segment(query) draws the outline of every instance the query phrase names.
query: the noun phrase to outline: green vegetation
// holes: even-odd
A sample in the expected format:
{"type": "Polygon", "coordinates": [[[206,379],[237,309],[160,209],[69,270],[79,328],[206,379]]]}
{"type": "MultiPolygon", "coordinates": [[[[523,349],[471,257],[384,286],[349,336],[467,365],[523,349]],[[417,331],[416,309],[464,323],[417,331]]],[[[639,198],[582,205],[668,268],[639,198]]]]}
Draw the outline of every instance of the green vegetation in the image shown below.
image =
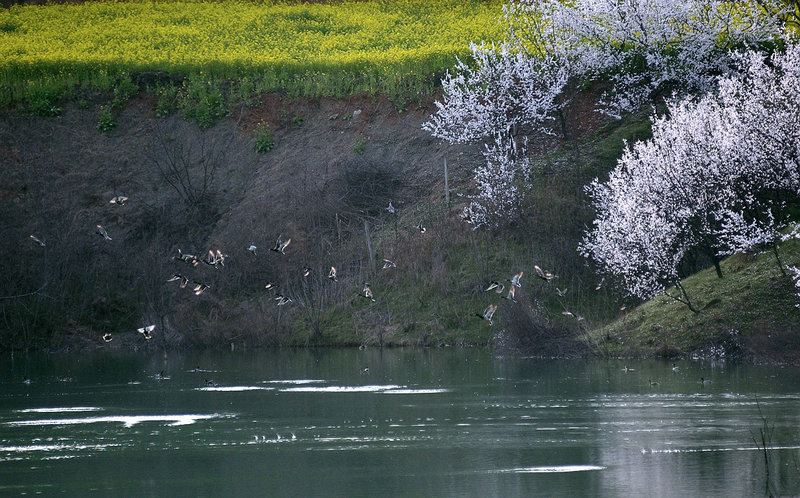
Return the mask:
{"type": "Polygon", "coordinates": [[[257,125],[255,133],[255,151],[260,154],[268,152],[273,149],[275,144],[271,128],[268,123],[261,122],[257,125]]]}
{"type": "MultiPolygon", "coordinates": [[[[364,92],[384,93],[398,98],[403,95],[431,92],[445,71],[453,66],[456,56],[467,56],[469,42],[502,38],[502,27],[495,20],[500,14],[501,1],[420,0],[312,3],[227,1],[223,2],[178,1],[177,2],[132,1],[124,2],[103,1],[79,3],[18,6],[0,10],[0,87],[4,88],[2,102],[26,102],[30,112],[39,115],[57,114],[53,99],[79,84],[106,91],[111,90],[123,100],[132,86],[117,84],[135,73],[158,72],[191,77],[191,89],[196,91],[201,81],[211,88],[213,82],[235,79],[240,80],[239,96],[248,103],[256,93],[276,91],[309,96],[339,96],[364,92]]],[[[214,102],[193,118],[204,124],[214,113],[214,102]]]]}
{"type": "MultiPolygon", "coordinates": [[[[723,278],[719,280],[713,268],[706,269],[685,279],[682,284],[700,312],[694,314],[683,304],[663,295],[639,306],[608,325],[592,331],[585,336],[586,341],[600,353],[613,356],[700,354],[722,356],[734,356],[747,353],[754,348],[763,350],[764,345],[758,343],[768,335],[773,337],[776,359],[789,351],[780,351],[782,342],[797,331],[799,321],[791,279],[781,273],[772,250],[755,255],[736,254],[722,262],[723,278]]],[[[779,253],[783,264],[800,265],[800,241],[792,240],[781,246],[779,253]]],[[[789,341],[796,347],[796,338],[789,341]]]]}

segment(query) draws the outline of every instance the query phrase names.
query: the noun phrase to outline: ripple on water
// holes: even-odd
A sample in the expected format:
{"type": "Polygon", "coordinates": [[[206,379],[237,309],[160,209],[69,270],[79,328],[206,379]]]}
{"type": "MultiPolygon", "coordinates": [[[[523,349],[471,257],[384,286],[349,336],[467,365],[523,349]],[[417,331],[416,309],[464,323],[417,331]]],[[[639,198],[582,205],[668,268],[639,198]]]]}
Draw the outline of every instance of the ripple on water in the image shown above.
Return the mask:
{"type": "Polygon", "coordinates": [[[507,469],[503,469],[492,471],[496,473],[559,473],[578,472],[589,471],[604,470],[608,467],[592,465],[566,465],[564,466],[550,466],[526,467],[507,469]]]}
{"type": "Polygon", "coordinates": [[[293,387],[281,389],[281,392],[362,392],[378,392],[387,391],[393,389],[397,389],[404,388],[404,386],[394,385],[363,385],[361,386],[309,386],[293,387]]]}
{"type": "Polygon", "coordinates": [[[56,407],[38,408],[18,409],[13,411],[20,413],[57,413],[78,412],[101,411],[104,409],[100,407],[85,407],[79,406],[77,407],[56,407]]]}
{"type": "Polygon", "coordinates": [[[256,391],[269,391],[275,389],[271,387],[255,386],[208,386],[206,387],[195,388],[194,390],[199,391],[222,392],[233,392],[256,391]]]}
{"type": "Polygon", "coordinates": [[[136,424],[144,422],[168,422],[170,426],[190,425],[195,423],[199,420],[218,418],[224,417],[219,414],[202,415],[200,414],[184,414],[182,415],[154,415],[120,416],[90,417],[66,419],[44,419],[13,421],[5,422],[4,424],[12,427],[46,425],[72,425],[98,423],[106,423],[113,422],[122,423],[127,427],[131,427],[136,424]]]}

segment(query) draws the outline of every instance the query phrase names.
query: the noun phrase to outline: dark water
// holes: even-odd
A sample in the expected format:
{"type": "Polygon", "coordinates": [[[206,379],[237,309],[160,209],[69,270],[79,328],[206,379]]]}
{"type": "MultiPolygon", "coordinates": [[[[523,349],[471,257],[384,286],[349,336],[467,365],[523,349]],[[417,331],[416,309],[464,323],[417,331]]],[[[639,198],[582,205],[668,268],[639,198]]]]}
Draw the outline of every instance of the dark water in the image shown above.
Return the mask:
{"type": "Polygon", "coordinates": [[[149,355],[0,356],[0,494],[182,496],[598,496],[760,496],[766,492],[765,453],[758,448],[764,416],[770,432],[768,457],[770,490],[776,494],[800,495],[800,369],[681,361],[678,373],[666,362],[626,362],[634,371],[624,372],[625,363],[614,361],[548,361],[503,357],[481,350],[273,350],[263,352],[175,356],[149,355]],[[700,385],[701,375],[713,383],[700,385]]]}

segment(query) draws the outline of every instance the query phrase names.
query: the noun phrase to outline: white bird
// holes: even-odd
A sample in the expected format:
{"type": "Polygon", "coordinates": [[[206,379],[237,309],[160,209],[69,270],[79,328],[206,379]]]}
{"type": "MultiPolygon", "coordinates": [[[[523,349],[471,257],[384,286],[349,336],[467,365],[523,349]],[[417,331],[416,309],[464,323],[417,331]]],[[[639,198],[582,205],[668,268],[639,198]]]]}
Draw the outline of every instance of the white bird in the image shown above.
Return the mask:
{"type": "Polygon", "coordinates": [[[146,340],[152,339],[150,334],[155,328],[155,324],[152,324],[141,328],[139,328],[136,330],[143,335],[146,340]]]}
{"type": "Polygon", "coordinates": [[[500,294],[504,291],[505,287],[504,284],[502,284],[496,281],[492,281],[489,285],[485,290],[485,291],[489,291],[493,289],[496,289],[495,293],[500,294]]]}
{"type": "Polygon", "coordinates": [[[170,282],[180,280],[180,288],[185,288],[188,283],[188,278],[183,275],[179,274],[173,274],[173,276],[168,279],[167,282],[170,282]]]}
{"type": "Polygon", "coordinates": [[[602,287],[604,283],[605,279],[603,276],[598,284],[595,288],[596,291],[599,291],[602,287]]]}
{"type": "Polygon", "coordinates": [[[492,319],[494,314],[497,309],[497,305],[491,304],[484,310],[483,314],[476,313],[475,315],[484,320],[487,321],[489,326],[493,325],[493,321],[492,319]]]}
{"type": "Polygon", "coordinates": [[[396,210],[391,201],[390,200],[388,207],[384,209],[386,209],[390,214],[395,214],[396,212],[396,210]]]}
{"type": "Polygon", "coordinates": [[[547,271],[547,272],[542,270],[538,265],[534,265],[534,269],[537,277],[538,277],[548,282],[553,278],[554,278],[554,276],[551,272],[547,271]]]}
{"type": "Polygon", "coordinates": [[[331,266],[328,276],[328,278],[334,281],[338,281],[337,276],[337,271],[335,267],[333,266],[331,266]]]}
{"type": "Polygon", "coordinates": [[[253,244],[251,244],[248,248],[247,250],[253,254],[253,255],[257,255],[257,247],[253,244]]]}
{"type": "Polygon", "coordinates": [[[278,252],[282,254],[285,254],[285,250],[288,245],[290,244],[291,240],[291,238],[287,239],[286,241],[282,241],[280,236],[279,236],[274,247],[271,250],[275,252],[278,252]]]}
{"type": "Polygon", "coordinates": [[[200,295],[206,290],[211,287],[209,285],[196,281],[194,281],[195,286],[193,289],[194,293],[199,296],[200,295]]]}
{"type": "Polygon", "coordinates": [[[105,240],[110,241],[112,240],[107,231],[103,226],[98,224],[97,226],[96,224],[97,230],[96,228],[96,233],[102,236],[105,240]]]}
{"type": "Polygon", "coordinates": [[[364,283],[364,288],[363,288],[361,296],[375,302],[371,288],[369,283],[364,283]]]}

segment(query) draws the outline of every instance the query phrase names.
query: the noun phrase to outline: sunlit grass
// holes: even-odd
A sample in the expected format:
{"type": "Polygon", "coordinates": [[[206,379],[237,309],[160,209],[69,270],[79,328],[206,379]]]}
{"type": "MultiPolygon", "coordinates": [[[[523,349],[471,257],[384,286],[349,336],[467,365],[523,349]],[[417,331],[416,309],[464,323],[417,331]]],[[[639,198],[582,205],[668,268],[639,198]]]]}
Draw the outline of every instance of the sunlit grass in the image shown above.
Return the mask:
{"type": "Polygon", "coordinates": [[[200,75],[209,80],[254,77],[262,91],[285,91],[298,95],[343,95],[367,91],[389,93],[430,89],[458,56],[467,56],[469,42],[502,38],[502,27],[498,21],[500,1],[416,0],[314,3],[225,1],[217,2],[148,2],[135,0],[124,2],[99,1],[86,3],[15,6],[0,10],[0,85],[6,89],[5,99],[16,98],[26,87],[81,84],[107,89],[118,75],[139,71],[159,71],[183,75],[200,75]]]}
{"type": "MultiPolygon", "coordinates": [[[[586,340],[600,352],[610,355],[644,355],[680,353],[691,353],[727,343],[747,345],[749,341],[758,339],[757,335],[777,334],[789,331],[800,322],[800,312],[796,307],[790,279],[782,274],[773,253],[767,250],[751,259],[742,255],[735,255],[722,262],[723,278],[719,279],[712,267],[684,279],[683,284],[698,313],[691,312],[687,306],[666,296],[661,296],[643,304],[607,326],[587,334],[586,340]]],[[[779,253],[784,264],[800,265],[800,241],[794,240],[781,246],[779,253]]]]}

